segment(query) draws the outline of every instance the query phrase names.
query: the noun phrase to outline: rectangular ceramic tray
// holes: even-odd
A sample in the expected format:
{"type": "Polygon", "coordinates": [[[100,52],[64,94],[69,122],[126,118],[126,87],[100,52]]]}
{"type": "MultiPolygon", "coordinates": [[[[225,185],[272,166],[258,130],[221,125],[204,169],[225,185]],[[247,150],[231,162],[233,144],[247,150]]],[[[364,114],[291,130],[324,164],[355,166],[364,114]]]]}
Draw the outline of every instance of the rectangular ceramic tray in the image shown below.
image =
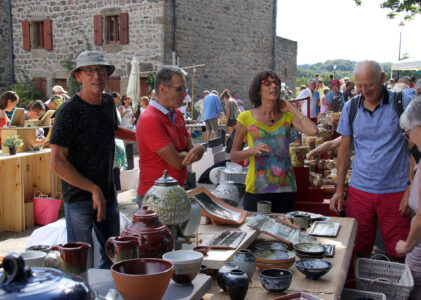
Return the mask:
{"type": "Polygon", "coordinates": [[[236,249],[239,245],[247,233],[237,230],[224,230],[215,235],[215,237],[209,242],[208,246],[209,246],[213,249],[236,249]]]}
{"type": "Polygon", "coordinates": [[[315,238],[303,232],[296,226],[288,222],[282,220],[278,218],[276,220],[268,216],[262,214],[258,214],[249,221],[247,225],[251,227],[267,234],[281,241],[290,245],[294,245],[298,243],[309,242],[314,242],[315,238]]]}
{"type": "Polygon", "coordinates": [[[333,244],[322,244],[325,248],[327,252],[327,257],[333,257],[334,255],[335,249],[335,245],[333,244]]]}
{"type": "Polygon", "coordinates": [[[310,236],[311,235],[322,236],[331,237],[335,237],[337,236],[340,229],[340,223],[335,222],[321,221],[317,221],[312,224],[312,225],[309,231],[310,236]]]}

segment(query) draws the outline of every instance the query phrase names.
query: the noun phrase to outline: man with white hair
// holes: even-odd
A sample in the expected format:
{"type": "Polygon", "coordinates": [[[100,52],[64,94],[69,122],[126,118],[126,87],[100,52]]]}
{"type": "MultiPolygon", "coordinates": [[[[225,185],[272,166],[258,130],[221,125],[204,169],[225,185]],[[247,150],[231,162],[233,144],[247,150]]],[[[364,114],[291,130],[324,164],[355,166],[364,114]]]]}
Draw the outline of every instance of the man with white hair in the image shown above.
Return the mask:
{"type": "MultiPolygon", "coordinates": [[[[309,117],[313,122],[317,123],[316,101],[315,97],[316,81],[315,79],[311,79],[307,81],[305,89],[301,91],[297,97],[297,99],[300,99],[308,97],[310,98],[310,110],[309,117]]],[[[306,99],[305,101],[301,101],[301,110],[304,116],[308,116],[307,109],[308,104],[306,99]]]]}
{"type": "MultiPolygon", "coordinates": [[[[409,193],[407,184],[409,171],[409,157],[408,144],[402,135],[402,131],[399,127],[399,119],[395,106],[399,105],[399,96],[384,87],[385,75],[380,64],[374,61],[361,61],[356,67],[354,71],[357,89],[361,91],[361,96],[344,103],[337,131],[342,135],[337,162],[337,189],[331,200],[330,208],[338,213],[342,211],[345,176],[347,173],[352,144],[354,144],[355,154],[352,167],[352,174],[348,190],[348,198],[346,210],[346,216],[355,218],[358,223],[358,228],[354,251],[357,256],[365,257],[370,256],[374,243],[378,224],[382,234],[386,254],[395,261],[404,261],[396,252],[395,247],[397,241],[406,239],[409,229],[410,222],[408,202],[405,193],[409,193]],[[356,108],[353,113],[350,108],[356,108]]],[[[412,99],[412,95],[402,92],[402,107],[406,107],[412,99]]]]}
{"type": "Polygon", "coordinates": [[[416,94],[417,96],[421,95],[421,79],[420,79],[416,82],[415,86],[416,94]]]}

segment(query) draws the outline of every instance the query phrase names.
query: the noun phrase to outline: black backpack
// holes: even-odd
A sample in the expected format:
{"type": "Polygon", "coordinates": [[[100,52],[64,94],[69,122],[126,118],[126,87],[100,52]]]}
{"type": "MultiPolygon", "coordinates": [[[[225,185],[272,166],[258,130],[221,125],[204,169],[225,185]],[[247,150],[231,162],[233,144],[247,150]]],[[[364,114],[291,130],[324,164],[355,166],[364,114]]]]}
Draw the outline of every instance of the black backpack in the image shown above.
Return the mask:
{"type": "MultiPolygon", "coordinates": [[[[353,97],[350,101],[351,101],[350,106],[349,118],[350,134],[351,139],[353,142],[353,124],[356,116],[357,110],[360,104],[361,100],[361,95],[358,95],[353,97]]],[[[403,101],[403,97],[402,92],[393,92],[393,106],[396,113],[399,119],[404,110],[403,101]]]]}

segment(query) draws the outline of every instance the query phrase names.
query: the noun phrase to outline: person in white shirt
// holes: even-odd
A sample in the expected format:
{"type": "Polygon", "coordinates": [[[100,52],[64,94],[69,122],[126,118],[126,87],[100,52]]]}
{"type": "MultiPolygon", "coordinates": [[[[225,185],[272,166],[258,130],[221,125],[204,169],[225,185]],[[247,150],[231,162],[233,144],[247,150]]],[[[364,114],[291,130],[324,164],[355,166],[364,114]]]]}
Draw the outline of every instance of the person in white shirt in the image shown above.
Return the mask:
{"type": "MultiPolygon", "coordinates": [[[[314,93],[316,86],[316,81],[315,79],[311,79],[307,81],[306,88],[300,92],[298,96],[297,95],[297,99],[301,99],[303,98],[310,97],[310,112],[309,117],[315,122],[317,122],[316,107],[316,101],[314,98],[314,93]]],[[[308,117],[307,108],[307,100],[300,102],[301,106],[301,110],[304,115],[308,117]]]]}

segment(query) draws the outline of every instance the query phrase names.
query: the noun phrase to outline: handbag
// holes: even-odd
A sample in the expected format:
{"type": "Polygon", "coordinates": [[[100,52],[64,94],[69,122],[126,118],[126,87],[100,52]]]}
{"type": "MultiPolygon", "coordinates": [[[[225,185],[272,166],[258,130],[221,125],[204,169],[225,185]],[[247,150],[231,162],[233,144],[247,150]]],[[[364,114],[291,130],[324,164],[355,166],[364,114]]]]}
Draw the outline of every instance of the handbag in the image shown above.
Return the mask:
{"type": "Polygon", "coordinates": [[[61,205],[61,200],[49,196],[40,192],[41,191],[36,191],[33,198],[34,212],[34,223],[40,225],[46,225],[51,223],[57,221],[60,207],[61,205]]]}

